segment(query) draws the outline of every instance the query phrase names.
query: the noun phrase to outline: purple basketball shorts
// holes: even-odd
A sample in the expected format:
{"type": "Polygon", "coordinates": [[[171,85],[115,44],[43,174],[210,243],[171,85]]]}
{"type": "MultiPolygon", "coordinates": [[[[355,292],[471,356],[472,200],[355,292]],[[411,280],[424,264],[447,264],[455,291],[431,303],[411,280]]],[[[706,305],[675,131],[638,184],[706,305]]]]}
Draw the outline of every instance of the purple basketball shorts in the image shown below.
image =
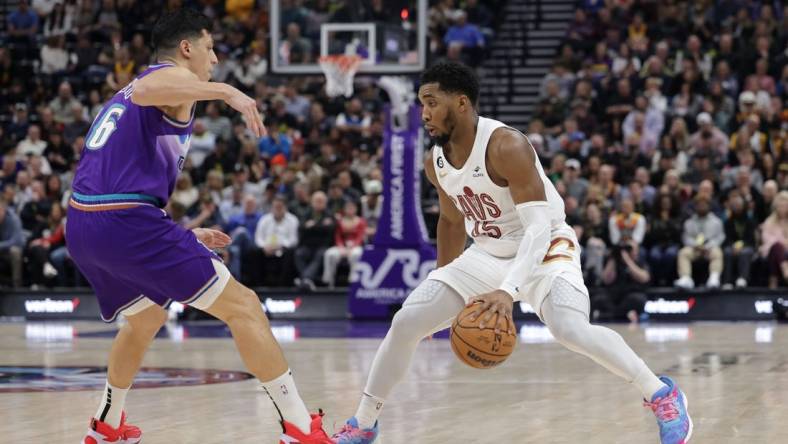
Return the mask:
{"type": "Polygon", "coordinates": [[[86,196],[71,198],[67,215],[66,236],[68,250],[72,259],[94,289],[100,306],[102,319],[111,323],[120,312],[127,316],[135,314],[154,304],[165,306],[173,300],[202,309],[208,308],[223,290],[230,277],[229,272],[217,255],[200,242],[192,232],[174,223],[162,209],[135,198],[140,195],[118,195],[86,196]]]}

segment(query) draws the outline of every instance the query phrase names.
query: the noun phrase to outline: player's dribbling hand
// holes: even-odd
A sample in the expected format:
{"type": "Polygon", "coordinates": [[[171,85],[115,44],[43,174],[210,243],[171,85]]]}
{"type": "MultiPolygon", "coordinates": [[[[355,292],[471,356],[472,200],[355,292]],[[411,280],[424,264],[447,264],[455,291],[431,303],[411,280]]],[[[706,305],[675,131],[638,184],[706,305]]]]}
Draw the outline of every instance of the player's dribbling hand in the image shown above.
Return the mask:
{"type": "Polygon", "coordinates": [[[192,230],[198,240],[204,244],[210,249],[224,248],[231,243],[231,238],[226,234],[220,231],[206,228],[196,228],[192,230]]]}
{"type": "Polygon", "coordinates": [[[231,107],[242,114],[248,128],[259,138],[266,134],[266,130],[259,112],[256,101],[243,93],[241,91],[234,88],[233,94],[225,102],[231,107]]]}
{"type": "Polygon", "coordinates": [[[489,325],[495,324],[495,332],[498,333],[505,331],[511,334],[514,334],[514,324],[512,320],[513,298],[509,294],[502,290],[495,290],[495,291],[476,296],[471,299],[467,306],[478,305],[475,312],[469,316],[469,320],[473,321],[482,316],[479,325],[480,330],[489,325]]]}

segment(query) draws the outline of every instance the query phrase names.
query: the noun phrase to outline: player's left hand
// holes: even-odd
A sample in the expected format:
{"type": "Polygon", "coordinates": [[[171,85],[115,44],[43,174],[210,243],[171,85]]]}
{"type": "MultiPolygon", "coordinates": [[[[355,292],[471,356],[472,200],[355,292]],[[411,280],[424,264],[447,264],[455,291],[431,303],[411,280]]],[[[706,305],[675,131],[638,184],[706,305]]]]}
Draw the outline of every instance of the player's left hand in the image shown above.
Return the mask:
{"type": "Polygon", "coordinates": [[[478,305],[475,312],[469,316],[469,320],[473,321],[481,316],[482,317],[478,327],[483,329],[485,325],[490,325],[495,324],[495,332],[498,333],[505,331],[510,334],[514,334],[514,324],[512,320],[513,298],[506,292],[502,290],[495,290],[495,291],[476,296],[471,299],[467,306],[478,305]]]}
{"type": "Polygon", "coordinates": [[[196,228],[192,230],[198,240],[205,244],[210,249],[224,248],[231,243],[231,238],[226,234],[218,230],[203,228],[196,228]]]}

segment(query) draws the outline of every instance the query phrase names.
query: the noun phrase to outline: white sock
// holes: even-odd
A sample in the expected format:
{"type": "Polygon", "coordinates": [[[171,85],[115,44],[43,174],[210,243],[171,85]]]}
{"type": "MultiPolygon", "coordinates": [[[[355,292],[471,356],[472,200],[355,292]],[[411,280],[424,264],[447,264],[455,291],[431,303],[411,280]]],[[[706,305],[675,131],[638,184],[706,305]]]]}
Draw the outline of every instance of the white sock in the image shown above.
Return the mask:
{"type": "Polygon", "coordinates": [[[374,427],[385,400],[363,392],[363,394],[356,413],[355,416],[361,429],[368,429],[374,427]]]}
{"type": "Polygon", "coordinates": [[[299,394],[290,370],[289,368],[285,373],[271,381],[261,383],[264,389],[271,399],[280,415],[280,418],[296,426],[304,433],[309,434],[311,426],[311,418],[307,409],[299,394]]]}
{"type": "Polygon", "coordinates": [[[112,386],[107,380],[101,403],[95,416],[98,420],[106,423],[114,428],[118,428],[120,424],[126,396],[130,388],[123,389],[112,386]]]}
{"type": "Polygon", "coordinates": [[[654,394],[655,394],[661,389],[667,385],[663,382],[644,364],[640,372],[632,382],[641,392],[646,401],[651,402],[654,394]]]}

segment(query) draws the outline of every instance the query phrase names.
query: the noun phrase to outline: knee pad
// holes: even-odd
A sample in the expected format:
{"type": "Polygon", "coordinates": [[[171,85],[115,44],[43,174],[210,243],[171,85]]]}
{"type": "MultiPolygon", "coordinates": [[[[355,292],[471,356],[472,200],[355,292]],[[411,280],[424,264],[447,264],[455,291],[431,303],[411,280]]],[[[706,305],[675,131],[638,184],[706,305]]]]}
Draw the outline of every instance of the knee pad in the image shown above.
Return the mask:
{"type": "Polygon", "coordinates": [[[424,281],[414,289],[403,303],[403,307],[422,304],[428,304],[437,298],[441,293],[448,292],[454,292],[453,289],[441,281],[428,279],[424,281]]]}
{"type": "Polygon", "coordinates": [[[566,280],[560,277],[556,277],[552,282],[551,289],[546,302],[554,305],[558,307],[566,307],[578,311],[588,317],[590,313],[590,302],[589,297],[579,290],[566,280]]]}

